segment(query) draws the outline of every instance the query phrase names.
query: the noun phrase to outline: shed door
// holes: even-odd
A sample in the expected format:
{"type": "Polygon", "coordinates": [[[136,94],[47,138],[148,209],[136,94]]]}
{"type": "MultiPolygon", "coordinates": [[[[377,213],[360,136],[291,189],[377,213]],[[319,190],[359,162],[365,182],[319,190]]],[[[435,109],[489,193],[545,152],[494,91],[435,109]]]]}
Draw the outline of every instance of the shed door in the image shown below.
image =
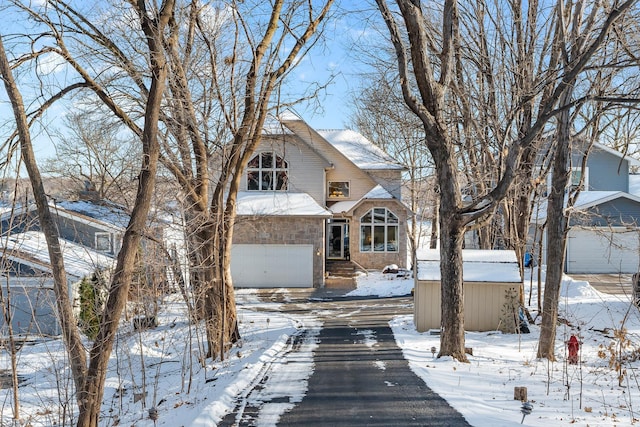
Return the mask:
{"type": "Polygon", "coordinates": [[[275,245],[239,244],[232,247],[231,270],[235,287],[255,287],[259,288],[272,287],[313,287],[313,245],[275,245]]]}
{"type": "Polygon", "coordinates": [[[625,228],[587,228],[583,229],[575,227],[569,230],[567,246],[567,273],[633,273],[639,271],[640,265],[639,252],[639,242],[640,236],[638,230],[629,230],[625,228]]]}

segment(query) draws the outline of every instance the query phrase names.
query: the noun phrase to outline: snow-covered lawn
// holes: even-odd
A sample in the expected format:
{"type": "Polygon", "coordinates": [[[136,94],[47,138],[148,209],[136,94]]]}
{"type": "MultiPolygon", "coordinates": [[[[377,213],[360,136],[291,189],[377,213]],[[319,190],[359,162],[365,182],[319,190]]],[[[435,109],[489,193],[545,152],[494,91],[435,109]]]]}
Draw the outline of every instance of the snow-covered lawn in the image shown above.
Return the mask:
{"type": "MultiPolygon", "coordinates": [[[[631,425],[637,418],[636,408],[640,409],[640,394],[636,359],[640,354],[640,317],[630,298],[600,294],[588,284],[567,278],[563,285],[560,312],[565,322],[558,327],[556,362],[535,359],[539,328],[532,324],[530,334],[466,333],[466,345],[474,350],[467,364],[447,358],[434,358],[431,348],[439,348],[439,337],[428,333],[418,334],[413,326],[412,316],[398,316],[390,323],[397,341],[415,373],[459,410],[473,426],[498,426],[521,425],[520,402],[513,399],[514,387],[526,387],[534,411],[524,419],[524,425],[549,427],[558,425],[609,426],[631,425]],[[566,364],[565,343],[572,334],[579,335],[582,345],[579,365],[566,364]],[[621,369],[616,372],[615,363],[621,363],[621,369]]],[[[233,349],[226,361],[201,363],[204,350],[198,347],[203,331],[187,325],[185,308],[179,296],[171,296],[164,301],[158,329],[138,332],[127,326],[119,336],[109,370],[103,406],[103,425],[167,426],[214,425],[237,405],[250,405],[259,408],[254,425],[275,425],[280,415],[305,396],[308,379],[313,372],[312,354],[321,322],[311,314],[285,314],[280,303],[261,301],[253,290],[239,290],[237,294],[243,345],[233,349]],[[156,425],[149,417],[149,408],[156,408],[158,415],[156,425]],[[294,349],[292,337],[299,335],[298,345],[294,349]],[[261,381],[260,388],[249,387],[261,381]],[[260,390],[246,395],[248,389],[260,390]]],[[[73,401],[67,363],[59,340],[47,340],[24,346],[19,353],[19,373],[24,380],[20,388],[20,417],[25,425],[62,425],[73,401]]],[[[380,272],[359,277],[358,288],[350,294],[383,296],[408,295],[413,287],[412,280],[385,277],[380,272]]],[[[8,425],[12,417],[12,396],[10,388],[0,391],[1,425],[8,425]]],[[[7,352],[3,348],[0,352],[0,373],[10,368],[7,352]]],[[[533,282],[532,311],[535,317],[537,283],[533,282]]]]}

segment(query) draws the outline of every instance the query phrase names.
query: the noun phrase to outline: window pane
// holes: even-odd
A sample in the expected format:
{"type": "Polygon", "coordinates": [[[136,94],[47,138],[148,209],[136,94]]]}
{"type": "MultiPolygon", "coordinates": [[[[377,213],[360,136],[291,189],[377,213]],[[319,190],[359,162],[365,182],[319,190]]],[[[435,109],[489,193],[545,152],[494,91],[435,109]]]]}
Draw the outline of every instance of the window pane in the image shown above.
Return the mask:
{"type": "Polygon", "coordinates": [[[349,198],[349,182],[329,182],[328,195],[331,198],[349,198]]]}
{"type": "Polygon", "coordinates": [[[257,155],[251,159],[248,163],[248,167],[251,168],[259,168],[259,156],[257,155]]]}
{"type": "Polygon", "coordinates": [[[247,173],[247,189],[250,190],[259,190],[259,172],[255,171],[251,171],[247,173]]]}
{"type": "Polygon", "coordinates": [[[287,172],[281,171],[277,173],[277,177],[276,190],[287,190],[288,188],[288,181],[287,172]]]}
{"type": "Polygon", "coordinates": [[[262,179],[262,183],[261,190],[272,190],[273,188],[273,172],[269,171],[262,171],[261,173],[262,179]]]}
{"type": "Polygon", "coordinates": [[[279,169],[284,169],[288,168],[287,162],[281,157],[280,156],[276,156],[276,168],[279,169]]]}
{"type": "Polygon", "coordinates": [[[396,226],[388,226],[387,229],[387,243],[386,247],[388,252],[397,252],[398,250],[398,240],[397,242],[398,227],[396,226]]]}
{"type": "Polygon", "coordinates": [[[571,186],[576,187],[580,184],[580,180],[582,175],[582,170],[580,169],[573,169],[571,172],[571,186]]]}
{"type": "Polygon", "coordinates": [[[374,251],[377,252],[384,252],[385,250],[385,227],[383,226],[375,226],[374,229],[374,251]]]}
{"type": "Polygon", "coordinates": [[[360,251],[363,252],[370,252],[371,250],[371,243],[372,239],[371,232],[371,227],[369,226],[361,226],[361,234],[360,251]]]}
{"type": "Polygon", "coordinates": [[[396,215],[390,211],[388,209],[387,212],[387,223],[391,223],[395,224],[398,223],[398,219],[396,215]]]}
{"type": "Polygon", "coordinates": [[[377,223],[384,223],[386,218],[386,209],[384,208],[374,208],[374,222],[377,223]]]}
{"type": "Polygon", "coordinates": [[[95,237],[96,239],[96,250],[104,252],[111,252],[111,239],[109,234],[103,233],[97,233],[95,237]]]}
{"type": "Polygon", "coordinates": [[[262,163],[261,167],[264,168],[273,168],[273,154],[271,153],[262,153],[262,163]]]}
{"type": "Polygon", "coordinates": [[[366,214],[362,216],[360,222],[363,223],[369,223],[369,225],[372,221],[372,212],[371,210],[366,213],[366,214]]]}

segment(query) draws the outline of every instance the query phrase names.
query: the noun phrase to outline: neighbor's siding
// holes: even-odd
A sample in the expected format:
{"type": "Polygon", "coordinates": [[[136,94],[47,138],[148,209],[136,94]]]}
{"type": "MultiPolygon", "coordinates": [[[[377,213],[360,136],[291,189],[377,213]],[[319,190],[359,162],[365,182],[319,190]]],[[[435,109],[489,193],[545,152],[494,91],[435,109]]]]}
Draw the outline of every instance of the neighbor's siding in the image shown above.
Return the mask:
{"type": "Polygon", "coordinates": [[[640,218],[640,205],[638,202],[622,197],[609,201],[588,209],[584,212],[582,211],[574,212],[571,217],[570,222],[570,226],[583,225],[607,227],[622,226],[638,226],[638,218],[640,218]]]}
{"type": "MultiPolygon", "coordinates": [[[[465,330],[472,331],[481,331],[502,330],[513,332],[513,324],[507,325],[502,321],[508,300],[507,295],[510,290],[519,292],[520,284],[516,283],[472,282],[464,282],[464,322],[465,330]]],[[[433,329],[441,329],[441,286],[439,281],[418,281],[414,293],[414,322],[418,332],[423,332],[433,329]]]]}
{"type": "MultiPolygon", "coordinates": [[[[587,161],[589,186],[588,190],[593,191],[620,191],[629,192],[628,182],[629,168],[627,160],[622,160],[618,157],[612,154],[596,148],[590,153],[587,161]]],[[[581,161],[574,160],[573,167],[580,167],[581,161]]]]}

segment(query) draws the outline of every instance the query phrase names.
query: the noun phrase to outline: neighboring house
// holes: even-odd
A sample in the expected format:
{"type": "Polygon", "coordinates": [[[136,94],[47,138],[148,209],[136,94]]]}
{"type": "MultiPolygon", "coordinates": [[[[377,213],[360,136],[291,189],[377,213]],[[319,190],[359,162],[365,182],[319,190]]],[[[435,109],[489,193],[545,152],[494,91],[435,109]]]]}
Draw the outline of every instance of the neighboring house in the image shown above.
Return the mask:
{"type": "MultiPolygon", "coordinates": [[[[640,161],[622,154],[601,144],[594,145],[586,160],[584,171],[581,166],[586,155],[581,150],[573,150],[571,158],[571,176],[570,185],[574,187],[580,185],[580,179],[583,174],[581,191],[571,212],[566,253],[565,268],[566,273],[632,273],[640,271],[640,197],[630,194],[629,176],[631,168],[640,166],[640,161]]],[[[546,221],[546,199],[533,210],[531,237],[535,234],[542,237],[543,260],[546,259],[546,233],[542,228],[546,221]]]]}
{"type": "MultiPolygon", "coordinates": [[[[522,285],[522,280],[515,252],[508,250],[472,250],[466,249],[462,251],[464,294],[464,319],[465,331],[487,331],[498,330],[513,333],[520,323],[519,314],[519,295],[522,285]]],[[[424,332],[432,329],[441,330],[441,287],[440,250],[435,250],[422,250],[418,252],[416,284],[414,292],[414,323],[418,332],[424,332]]]]}
{"type": "MultiPolygon", "coordinates": [[[[111,257],[115,257],[119,251],[124,231],[128,222],[129,217],[123,209],[107,202],[99,203],[82,200],[78,201],[68,201],[50,202],[50,210],[57,224],[60,238],[95,250],[111,257]]],[[[0,216],[0,231],[2,235],[14,234],[30,230],[40,230],[36,206],[32,204],[26,207],[18,207],[12,210],[4,210],[0,216]]]]}
{"type": "MultiPolygon", "coordinates": [[[[31,333],[54,334],[58,325],[55,321],[52,271],[46,246],[35,205],[0,210],[0,246],[2,266],[0,273],[5,280],[0,286],[5,294],[10,289],[12,297],[12,306],[16,313],[12,322],[16,333],[31,333]],[[34,329],[34,321],[37,317],[39,326],[34,329]]],[[[94,273],[111,269],[115,264],[115,258],[121,248],[123,235],[130,217],[122,208],[107,201],[91,200],[74,201],[52,201],[49,206],[57,227],[63,252],[65,270],[68,276],[71,300],[77,312],[79,285],[83,278],[91,279],[94,273]]],[[[169,250],[157,243],[163,240],[164,228],[156,222],[146,233],[140,244],[142,255],[136,270],[129,297],[144,304],[145,298],[155,301],[155,297],[167,283],[168,277],[174,277],[171,267],[166,261],[169,250]]]]}
{"type": "Polygon", "coordinates": [[[383,151],[358,133],[350,130],[315,130],[290,111],[279,117],[276,124],[265,129],[261,144],[246,166],[238,193],[237,219],[234,231],[231,267],[235,287],[323,287],[327,262],[334,260],[348,260],[365,269],[381,269],[390,264],[405,266],[407,258],[407,208],[401,201],[401,176],[404,168],[383,151]]]}
{"type": "MultiPolygon", "coordinates": [[[[0,276],[3,299],[11,308],[13,333],[20,335],[34,334],[43,335],[55,335],[60,333],[55,305],[52,272],[44,234],[39,231],[28,231],[0,237],[2,254],[2,271],[0,276]]],[[[101,272],[106,273],[113,267],[114,259],[104,254],[68,241],[61,240],[61,249],[66,271],[70,298],[77,310],[78,297],[77,292],[80,281],[85,277],[90,278],[94,273],[101,272]]],[[[0,321],[0,336],[4,336],[8,333],[3,317],[0,321]]]]}

